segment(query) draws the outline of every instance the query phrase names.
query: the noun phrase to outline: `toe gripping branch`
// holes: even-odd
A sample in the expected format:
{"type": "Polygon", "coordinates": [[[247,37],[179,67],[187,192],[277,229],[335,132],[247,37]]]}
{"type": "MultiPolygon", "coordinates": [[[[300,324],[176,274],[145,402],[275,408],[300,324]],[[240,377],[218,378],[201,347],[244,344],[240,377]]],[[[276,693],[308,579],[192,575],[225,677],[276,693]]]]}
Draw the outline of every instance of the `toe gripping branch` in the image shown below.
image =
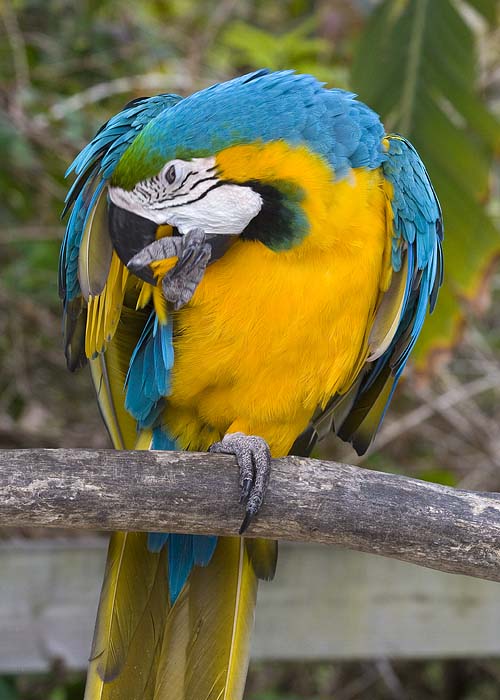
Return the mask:
{"type": "Polygon", "coordinates": [[[240,535],[244,533],[248,527],[253,516],[257,514],[262,504],[269,480],[271,468],[271,453],[267,443],[263,438],[236,432],[238,433],[229,433],[219,442],[215,443],[209,448],[209,452],[231,454],[235,456],[238,463],[239,471],[240,503],[245,505],[246,514],[239,530],[240,535]]]}
{"type": "Polygon", "coordinates": [[[163,292],[167,301],[171,302],[175,310],[179,309],[190,301],[197,287],[203,276],[211,256],[211,246],[207,241],[205,232],[200,229],[191,229],[187,234],[180,236],[164,237],[156,240],[147,246],[129,260],[127,267],[134,273],[139,273],[153,263],[173,257],[178,257],[178,262],[164,277],[162,281],[163,292]]]}

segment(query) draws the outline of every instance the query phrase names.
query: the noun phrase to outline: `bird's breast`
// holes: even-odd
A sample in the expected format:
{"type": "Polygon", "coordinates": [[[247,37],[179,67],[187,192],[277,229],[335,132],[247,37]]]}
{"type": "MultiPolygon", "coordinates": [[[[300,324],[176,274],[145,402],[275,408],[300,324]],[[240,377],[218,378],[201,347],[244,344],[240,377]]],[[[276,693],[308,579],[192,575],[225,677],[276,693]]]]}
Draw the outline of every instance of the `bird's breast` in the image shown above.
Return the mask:
{"type": "Polygon", "coordinates": [[[201,430],[200,426],[209,426],[211,438],[224,434],[235,421],[247,431],[266,437],[276,453],[285,453],[317,407],[343,388],[360,358],[378,294],[386,234],[381,224],[369,234],[370,245],[363,251],[355,245],[273,252],[260,242],[238,241],[222,258],[209,267],[190,304],[176,314],[174,347],[175,357],[168,414],[172,423],[171,428],[181,442],[183,425],[191,424],[190,434],[201,430]]]}

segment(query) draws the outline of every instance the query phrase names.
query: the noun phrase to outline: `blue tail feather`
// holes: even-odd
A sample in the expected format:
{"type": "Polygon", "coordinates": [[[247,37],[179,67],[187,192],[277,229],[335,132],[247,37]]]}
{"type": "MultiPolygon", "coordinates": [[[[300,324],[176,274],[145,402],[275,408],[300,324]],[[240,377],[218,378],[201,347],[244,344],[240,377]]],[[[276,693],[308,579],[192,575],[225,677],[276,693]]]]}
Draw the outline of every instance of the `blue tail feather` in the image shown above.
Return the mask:
{"type": "Polygon", "coordinates": [[[169,588],[171,603],[174,603],[182,589],[194,565],[193,544],[193,535],[171,534],[169,538],[168,547],[168,566],[169,588]]]}
{"type": "Polygon", "coordinates": [[[195,565],[202,566],[207,566],[212,558],[218,540],[217,536],[205,536],[195,535],[193,538],[193,553],[195,565]]]}
{"type": "Polygon", "coordinates": [[[148,533],[147,546],[149,551],[153,553],[159,553],[170,537],[169,533],[153,532],[148,533]]]}
{"type": "MultiPolygon", "coordinates": [[[[217,542],[217,536],[201,535],[193,535],[162,533],[153,532],[148,534],[148,540],[147,545],[150,552],[159,552],[168,542],[168,569],[170,600],[171,605],[173,605],[184,586],[194,566],[207,566],[212,558],[217,542]]],[[[165,450],[176,450],[176,444],[161,427],[156,427],[153,431],[152,449],[165,450]]]]}

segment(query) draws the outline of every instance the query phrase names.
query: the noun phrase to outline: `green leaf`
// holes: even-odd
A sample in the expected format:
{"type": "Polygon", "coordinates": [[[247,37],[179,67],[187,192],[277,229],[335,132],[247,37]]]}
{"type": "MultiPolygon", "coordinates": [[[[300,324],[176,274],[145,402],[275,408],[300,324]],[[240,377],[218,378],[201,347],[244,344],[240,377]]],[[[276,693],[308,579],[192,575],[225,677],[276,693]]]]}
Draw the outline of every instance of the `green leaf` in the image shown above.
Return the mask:
{"type": "Polygon", "coordinates": [[[499,11],[499,7],[498,0],[468,0],[468,3],[488,21],[491,25],[495,24],[498,18],[499,11]]]}
{"type": "MultiPolygon", "coordinates": [[[[498,122],[482,101],[476,88],[476,49],[474,35],[451,0],[385,0],[373,13],[359,42],[353,68],[352,85],[366,102],[380,113],[388,131],[397,131],[410,139],[418,150],[428,170],[443,207],[445,226],[445,279],[436,310],[426,323],[415,352],[416,362],[422,365],[432,350],[449,347],[455,338],[462,318],[461,300],[474,296],[492,260],[500,251],[500,233],[485,210],[494,155],[500,144],[500,130],[498,122]]],[[[470,2],[477,9],[486,15],[495,3],[470,2]]]]}
{"type": "Polygon", "coordinates": [[[325,62],[329,56],[332,49],[330,42],[313,35],[317,22],[316,17],[310,16],[292,29],[278,34],[273,31],[267,31],[238,20],[230,23],[220,39],[219,52],[229,52],[231,62],[247,69],[267,67],[272,70],[293,69],[301,73],[313,73],[321,80],[330,81],[334,80],[338,86],[345,86],[346,78],[340,67],[332,67],[325,62]]]}

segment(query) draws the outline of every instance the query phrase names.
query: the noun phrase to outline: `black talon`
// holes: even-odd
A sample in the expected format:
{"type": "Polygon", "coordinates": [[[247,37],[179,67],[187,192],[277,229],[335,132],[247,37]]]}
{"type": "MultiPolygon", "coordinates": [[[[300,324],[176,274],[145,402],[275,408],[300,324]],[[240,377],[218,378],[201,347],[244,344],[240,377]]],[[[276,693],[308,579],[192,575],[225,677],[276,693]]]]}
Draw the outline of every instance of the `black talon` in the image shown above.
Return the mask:
{"type": "Polygon", "coordinates": [[[249,497],[253,484],[253,478],[244,478],[241,488],[240,504],[246,503],[249,497]]]}
{"type": "Polygon", "coordinates": [[[242,523],[242,524],[239,529],[239,535],[243,535],[244,533],[247,529],[251,521],[252,515],[247,512],[242,523]]]}
{"type": "Polygon", "coordinates": [[[245,504],[246,513],[239,531],[240,535],[246,531],[254,515],[258,513],[262,504],[269,480],[271,464],[271,456],[269,447],[263,439],[257,436],[246,435],[242,433],[228,433],[220,442],[214,443],[208,451],[235,455],[238,463],[240,474],[239,482],[240,488],[240,504],[245,504]]]}

